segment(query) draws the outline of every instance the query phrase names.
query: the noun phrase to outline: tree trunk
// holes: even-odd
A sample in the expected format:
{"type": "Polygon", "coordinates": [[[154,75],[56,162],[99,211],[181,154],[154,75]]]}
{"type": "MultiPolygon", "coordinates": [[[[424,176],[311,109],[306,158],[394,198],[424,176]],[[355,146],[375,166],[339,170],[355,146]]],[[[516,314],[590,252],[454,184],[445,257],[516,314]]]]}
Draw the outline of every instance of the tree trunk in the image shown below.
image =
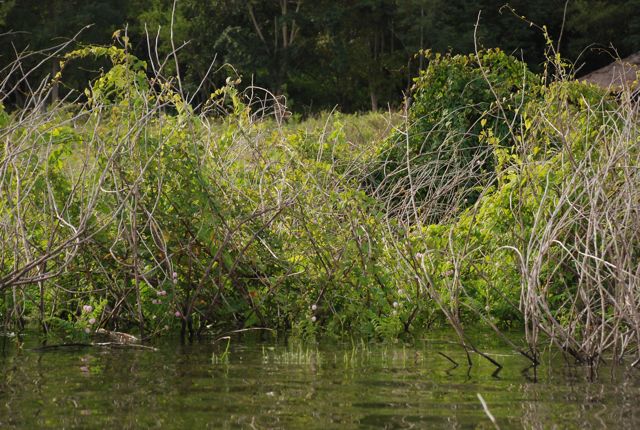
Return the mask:
{"type": "Polygon", "coordinates": [[[371,110],[375,113],[378,109],[378,96],[373,86],[374,85],[370,85],[370,92],[371,106],[371,110]]]}

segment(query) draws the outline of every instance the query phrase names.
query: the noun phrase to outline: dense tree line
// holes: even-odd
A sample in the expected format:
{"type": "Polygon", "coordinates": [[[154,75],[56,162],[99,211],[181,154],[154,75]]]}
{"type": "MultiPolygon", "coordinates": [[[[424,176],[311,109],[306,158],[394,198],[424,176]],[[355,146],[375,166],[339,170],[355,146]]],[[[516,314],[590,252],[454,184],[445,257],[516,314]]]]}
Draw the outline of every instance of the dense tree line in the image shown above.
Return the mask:
{"type": "MultiPolygon", "coordinates": [[[[136,56],[148,58],[148,40],[163,53],[171,52],[171,27],[178,55],[184,91],[195,94],[194,103],[202,101],[230,75],[242,75],[244,85],[254,84],[268,89],[278,95],[286,95],[292,109],[303,113],[338,107],[345,112],[397,105],[419,69],[426,66],[424,57],[414,56],[421,48],[442,52],[467,53],[474,50],[474,32],[478,14],[482,10],[476,36],[481,47],[499,47],[524,59],[536,72],[544,61],[546,42],[543,26],[566,58],[575,62],[579,74],[609,63],[611,57],[601,51],[614,48],[621,57],[640,50],[640,0],[538,0],[534,1],[514,0],[505,6],[505,0],[315,0],[178,0],[175,5],[172,0],[2,0],[0,4],[0,66],[5,67],[21,52],[48,48],[81,32],[77,38],[79,43],[109,44],[114,31],[126,27],[136,56]]],[[[97,75],[97,66],[88,62],[66,72],[60,95],[85,86],[86,81],[97,75]]],[[[25,93],[47,74],[55,75],[59,66],[57,60],[19,84],[25,93]]],[[[4,104],[21,104],[20,91],[15,91],[4,104]]],[[[40,57],[35,55],[22,65],[37,64],[40,57]]]]}

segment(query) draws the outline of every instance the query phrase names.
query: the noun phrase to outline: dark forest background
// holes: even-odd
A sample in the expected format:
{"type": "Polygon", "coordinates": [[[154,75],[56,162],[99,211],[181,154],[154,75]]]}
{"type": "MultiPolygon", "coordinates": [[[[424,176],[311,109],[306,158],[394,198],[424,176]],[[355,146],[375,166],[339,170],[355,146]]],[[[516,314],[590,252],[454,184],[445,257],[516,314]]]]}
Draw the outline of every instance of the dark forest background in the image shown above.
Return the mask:
{"type": "MultiPolygon", "coordinates": [[[[149,57],[148,33],[152,49],[166,54],[171,51],[170,30],[173,18],[173,40],[177,47],[183,89],[194,96],[194,103],[203,100],[229,76],[242,75],[242,85],[256,84],[286,97],[290,108],[297,112],[308,113],[338,107],[341,111],[349,112],[398,106],[419,69],[426,66],[424,58],[415,55],[421,48],[441,52],[466,53],[474,51],[474,26],[481,9],[478,41],[482,48],[498,47],[526,61],[533,71],[541,71],[547,44],[541,27],[545,27],[565,58],[573,63],[578,76],[610,63],[613,55],[625,56],[640,50],[640,0],[513,0],[505,7],[505,0],[226,0],[178,0],[174,8],[174,0],[0,0],[0,68],[4,69],[22,52],[44,49],[67,40],[89,24],[77,37],[76,47],[88,44],[110,44],[115,30],[126,28],[134,54],[144,59],[149,57]]],[[[98,64],[82,63],[66,71],[58,97],[83,87],[100,73],[98,64]]],[[[22,82],[5,104],[20,105],[21,95],[48,75],[57,73],[58,63],[57,59],[43,65],[22,82]]],[[[25,70],[41,62],[45,54],[35,54],[22,61],[25,70]]]]}

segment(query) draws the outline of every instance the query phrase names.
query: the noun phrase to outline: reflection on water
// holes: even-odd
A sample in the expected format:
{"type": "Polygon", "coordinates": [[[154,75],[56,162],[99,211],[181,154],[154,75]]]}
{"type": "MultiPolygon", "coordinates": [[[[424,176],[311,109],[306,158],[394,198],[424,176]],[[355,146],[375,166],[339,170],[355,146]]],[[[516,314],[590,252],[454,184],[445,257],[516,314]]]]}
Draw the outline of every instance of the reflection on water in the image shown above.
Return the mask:
{"type": "Polygon", "coordinates": [[[496,368],[475,356],[473,367],[467,368],[465,354],[456,345],[431,337],[411,346],[350,344],[313,346],[285,345],[281,342],[233,339],[227,356],[222,355],[227,345],[213,345],[209,340],[185,346],[174,340],[161,340],[156,351],[127,349],[65,348],[43,352],[32,350],[29,341],[19,353],[10,340],[0,347],[0,428],[313,428],[493,428],[476,395],[481,394],[501,428],[640,428],[640,413],[637,408],[640,398],[639,371],[601,368],[598,380],[590,383],[587,369],[569,366],[561,356],[549,354],[542,366],[533,370],[525,359],[485,339],[485,350],[505,366],[501,372],[492,376],[496,368]],[[456,367],[438,352],[443,352],[461,365],[456,367]]]}

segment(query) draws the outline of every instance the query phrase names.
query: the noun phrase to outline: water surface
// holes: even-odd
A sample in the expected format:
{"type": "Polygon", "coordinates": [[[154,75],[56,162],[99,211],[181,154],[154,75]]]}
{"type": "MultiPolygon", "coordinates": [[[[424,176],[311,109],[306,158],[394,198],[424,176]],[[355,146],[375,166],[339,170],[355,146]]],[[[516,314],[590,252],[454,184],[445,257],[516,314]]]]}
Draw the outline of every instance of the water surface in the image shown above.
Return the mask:
{"type": "Polygon", "coordinates": [[[358,342],[305,346],[281,341],[234,337],[225,358],[226,340],[213,344],[211,339],[182,345],[177,339],[164,339],[155,344],[157,351],[129,349],[83,348],[72,347],[46,351],[33,350],[37,345],[28,339],[19,351],[13,339],[0,339],[0,428],[183,428],[296,428],[313,429],[400,428],[494,428],[477,397],[481,394],[501,429],[510,428],[640,428],[640,379],[638,371],[602,368],[596,381],[591,380],[587,369],[570,365],[558,354],[548,354],[543,365],[533,370],[526,359],[495,343],[490,335],[480,339],[489,353],[505,367],[496,375],[494,366],[474,356],[474,367],[468,368],[464,353],[456,345],[445,340],[452,335],[445,333],[428,337],[411,346],[366,344],[358,342]],[[460,364],[457,368],[438,352],[444,353],[460,364]]]}

